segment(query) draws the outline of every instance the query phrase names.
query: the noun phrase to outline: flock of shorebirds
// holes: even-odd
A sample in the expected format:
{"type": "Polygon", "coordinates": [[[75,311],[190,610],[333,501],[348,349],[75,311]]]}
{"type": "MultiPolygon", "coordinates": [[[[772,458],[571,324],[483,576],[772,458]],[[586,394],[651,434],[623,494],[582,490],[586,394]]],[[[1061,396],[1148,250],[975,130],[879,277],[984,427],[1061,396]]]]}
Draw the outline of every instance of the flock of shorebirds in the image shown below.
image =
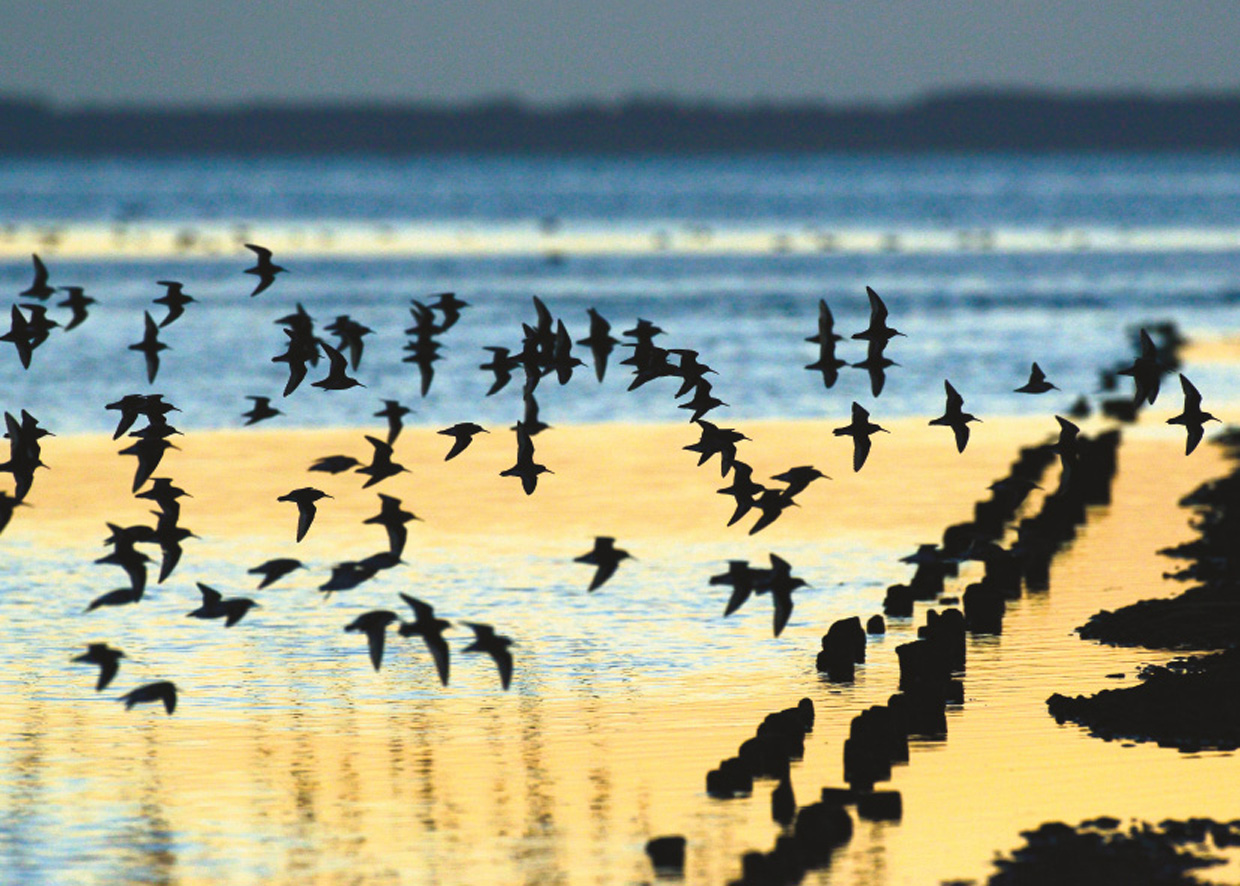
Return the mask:
{"type": "MultiPolygon", "coordinates": [[[[488,397],[522,374],[523,418],[515,423],[516,461],[500,475],[519,479],[527,496],[550,469],[535,460],[534,437],[549,426],[540,419],[535,393],[540,380],[552,375],[563,386],[585,362],[571,353],[575,344],[590,349],[595,377],[602,382],[615,347],[632,349],[621,363],[634,371],[629,391],[664,377],[680,383],[674,395],[700,432],[700,440],[683,448],[698,454],[699,466],[718,455],[722,477],[732,474],[732,484],[717,491],[736,501],[728,526],[757,511],[750,535],[775,522],[809,484],[827,475],[810,465],[796,466],[772,477],[779,487],[754,481],[752,467],[739,459],[737,444],[749,437],[704,418],[722,403],[706,376],[715,372],[692,349],[659,347],[654,340],[664,331],[644,318],[616,339],[607,320],[591,307],[588,336],[576,342],[540,299],[534,298],[535,322],[524,324],[520,347],[487,346],[491,359],[479,367],[493,376],[488,397]]],[[[113,440],[127,433],[135,441],[119,452],[137,458],[132,494],[157,504],[155,527],[109,525],[111,552],[95,562],[120,566],[130,582],[93,600],[86,609],[134,604],[142,599],[152,558],[137,545],[156,545],[161,555],[156,582],[167,580],[180,561],[183,542],[195,535],[181,524],[179,499],[188,495],[169,478],[153,476],[177,431],[167,419],[177,408],[157,393],[136,393],[106,405],[120,414],[113,440]]],[[[277,320],[288,340],[285,350],[270,359],[288,366],[283,396],[288,397],[326,356],[326,375],[310,384],[326,391],[354,388],[369,328],[344,314],[324,328],[337,339],[334,345],[315,333],[313,318],[298,304],[295,311],[277,320]]],[[[0,339],[13,345],[24,368],[55,327],[69,332],[87,320],[92,300],[80,286],[51,287],[46,265],[34,255],[34,280],[11,309],[11,327],[0,339]],[[55,305],[70,311],[63,325],[48,315],[46,301],[58,290],[67,296],[55,305]]],[[[818,347],[817,359],[807,366],[831,389],[845,366],[866,371],[873,396],[880,396],[891,361],[884,352],[893,338],[904,334],[889,325],[887,307],[868,286],[869,326],[850,337],[866,343],[866,359],[850,364],[837,356],[833,315],[820,300],[816,333],[806,339],[818,347]]],[[[400,593],[415,617],[409,622],[387,608],[362,613],[343,629],[365,635],[373,668],[380,670],[388,628],[396,623],[401,637],[422,637],[444,686],[448,683],[450,655],[443,631],[451,626],[428,602],[400,593]]],[[[779,636],[792,612],[792,591],[806,584],[781,557],[771,553],[769,570],[735,560],[709,583],[732,587],[724,615],[732,614],[753,594],[770,594],[774,604],[774,635],[779,636]]],[[[438,293],[425,303],[412,299],[405,361],[417,367],[423,397],[431,386],[443,336],[458,320],[467,304],[452,293],[438,293]]],[[[391,495],[380,494],[380,512],[364,521],[385,528],[389,549],[363,559],[338,564],[321,590],[327,593],[351,589],[399,563],[407,540],[406,524],[418,518],[391,495]]],[[[42,462],[40,440],[51,433],[24,409],[19,417],[4,413],[11,457],[0,468],[14,477],[13,494],[0,490],[0,532],[24,502],[42,462]]],[[[387,438],[365,435],[373,451],[369,465],[343,454],[321,457],[308,470],[337,474],[349,471],[366,475],[365,489],[407,470],[393,459],[393,446],[411,410],[393,399],[374,415],[387,421],[387,438]]],[[[147,382],[153,384],[160,369],[160,331],[180,319],[195,300],[178,281],[163,280],[164,294],[152,301],[166,311],[158,321],[146,310],[141,339],[128,347],[144,356],[147,382]]],[[[1121,373],[1134,379],[1134,403],[1155,401],[1163,371],[1155,345],[1143,329],[1140,355],[1121,373]]],[[[482,622],[461,622],[473,630],[473,639],[462,651],[486,653],[494,660],[504,690],[513,674],[512,640],[482,622]]],[[[201,605],[186,615],[236,625],[258,603],[247,597],[228,597],[200,582],[201,605]]],[[[597,591],[630,555],[610,537],[597,537],[593,549],[575,559],[596,569],[587,590],[597,591]]],[[[1187,430],[1186,454],[1202,440],[1205,422],[1218,420],[1203,409],[1198,389],[1181,373],[1184,407],[1170,422],[1187,430]]],[[[861,471],[871,450],[871,436],[887,430],[870,420],[870,413],[854,400],[850,422],[832,433],[852,439],[854,471],[861,471]]],[[[945,379],[946,408],[928,424],[951,429],[958,452],[965,451],[975,417],[964,409],[964,397],[945,379]]],[[[94,642],[72,661],[98,666],[97,692],[107,687],[117,675],[123,651],[94,642]]],[[[313,525],[317,502],[330,495],[307,485],[278,497],[297,506],[296,541],[301,541],[313,525]]],[[[161,701],[169,714],[177,707],[177,687],[169,680],[141,685],[119,697],[127,705],[161,701]]],[[[284,271],[266,247],[245,244],[258,258],[245,272],[258,278],[250,297],[266,292],[284,271]]],[[[465,420],[438,432],[453,439],[445,459],[458,457],[485,428],[465,420]]],[[[305,564],[284,556],[250,569],[263,589],[305,564]]],[[[1071,470],[1078,427],[1056,415],[1061,430],[1057,447],[1065,470],[1071,470]]],[[[241,415],[249,426],[281,414],[270,397],[252,395],[253,406],[241,415]]],[[[1035,396],[1057,389],[1034,362],[1028,380],[1014,391],[1035,396]]]]}

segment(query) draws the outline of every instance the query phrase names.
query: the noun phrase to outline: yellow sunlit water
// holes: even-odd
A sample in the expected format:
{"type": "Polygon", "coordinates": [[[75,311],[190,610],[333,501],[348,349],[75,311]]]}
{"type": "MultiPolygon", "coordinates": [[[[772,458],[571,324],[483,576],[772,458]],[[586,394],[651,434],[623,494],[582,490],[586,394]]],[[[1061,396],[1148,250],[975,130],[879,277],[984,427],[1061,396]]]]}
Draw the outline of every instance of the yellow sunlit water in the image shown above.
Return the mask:
{"type": "MultiPolygon", "coordinates": [[[[705,796],[704,775],[748,737],[766,713],[813,698],[819,719],[791,776],[799,803],[842,783],[842,745],[852,716],[896,691],[895,646],[912,639],[925,611],[873,641],[855,684],[834,687],[816,674],[813,655],[830,620],[879,611],[885,586],[909,574],[895,559],[965,518],[1023,445],[1045,441],[1052,431],[1039,419],[987,419],[961,456],[921,421],[890,422],[862,472],[852,473],[849,447],[820,422],[746,423],[756,477],[812,462],[834,478],[813,484],[777,523],[751,539],[743,526],[722,530],[730,511],[714,460],[699,469],[682,447],[696,438],[686,425],[562,427],[538,436],[538,458],[553,468],[530,498],[498,472],[512,464],[512,435],[496,431],[445,464],[446,440],[425,429],[406,429],[395,450],[410,472],[363,491],[357,477],[305,473],[315,457],[368,451],[360,430],[211,432],[180,437],[163,470],[194,496],[183,501],[183,522],[197,533],[177,573],[138,606],[81,614],[90,598],[121,584],[119,570],[95,563],[108,522],[145,522],[150,503],[131,497],[132,462],[106,437],[48,437],[30,501],[5,531],[10,668],[0,680],[0,788],[8,798],[3,837],[12,873],[56,871],[55,882],[496,883],[634,884],[654,877],[642,847],[652,835],[687,836],[686,883],[722,883],[739,875],[741,853],[774,845],[769,781],[757,781],[753,797],[722,801],[705,796]],[[440,687],[419,644],[390,635],[383,671],[371,670],[362,640],[342,626],[365,608],[401,608],[397,590],[428,599],[449,619],[488,621],[517,640],[514,686],[503,693],[489,660],[459,653],[466,628],[454,628],[451,686],[440,687]],[[706,581],[732,557],[762,558],[783,553],[809,583],[783,636],[771,638],[769,602],[757,598],[728,620],[719,617],[726,595],[706,581]],[[416,514],[403,567],[369,585],[325,599],[316,589],[330,563],[380,550],[384,533],[360,521],[377,511],[377,491],[399,496],[416,514]],[[195,580],[263,604],[232,629],[183,617],[196,602],[195,580]],[[571,562],[601,533],[635,554],[597,594],[586,594],[589,567],[571,562]],[[113,687],[96,697],[93,670],[67,661],[88,642],[108,640],[131,654],[113,687]],[[175,679],[183,692],[175,715],[145,705],[126,712],[115,696],[146,679],[175,679]],[[311,482],[331,493],[304,543],[293,543],[295,513],[276,496],[311,482]],[[260,593],[244,570],[271,556],[298,556],[313,566],[260,593]]],[[[1010,603],[1002,636],[970,639],[963,706],[951,709],[946,742],[919,742],[887,786],[903,793],[902,822],[858,825],[853,841],[808,882],[897,885],[986,876],[993,854],[1019,845],[1019,832],[1050,820],[1236,817],[1237,757],[1101,741],[1048,716],[1044,699],[1134,683],[1139,664],[1167,661],[1169,654],[1085,644],[1072,631],[1096,610],[1176,591],[1156,550],[1192,537],[1180,496],[1229,468],[1212,445],[1184,458],[1181,439],[1147,425],[1126,433],[1112,505],[1099,509],[1052,570],[1050,591],[1010,603]]]]}

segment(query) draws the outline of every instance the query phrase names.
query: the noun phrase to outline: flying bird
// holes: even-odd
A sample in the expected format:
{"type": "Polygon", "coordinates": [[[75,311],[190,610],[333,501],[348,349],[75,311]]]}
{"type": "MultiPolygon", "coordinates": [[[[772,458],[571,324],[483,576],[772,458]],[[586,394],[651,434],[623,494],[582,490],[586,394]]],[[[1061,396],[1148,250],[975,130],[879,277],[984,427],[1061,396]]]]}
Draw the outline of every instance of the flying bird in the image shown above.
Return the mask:
{"type": "Polygon", "coordinates": [[[274,558],[246,571],[250,574],[262,575],[262,578],[257,588],[261,590],[304,565],[301,561],[293,558],[274,558]]]}
{"type": "Polygon", "coordinates": [[[1058,390],[1057,386],[1047,381],[1043,371],[1035,361],[1032,365],[1029,378],[1025,385],[1014,389],[1014,392],[1037,394],[1045,393],[1051,390],[1058,390]]]}
{"type": "Polygon", "coordinates": [[[259,279],[256,287],[251,293],[251,297],[258,295],[272,285],[278,273],[284,272],[288,270],[272,263],[272,252],[266,248],[258,245],[246,243],[245,247],[256,253],[257,261],[255,266],[244,271],[245,273],[254,275],[259,279]]]}
{"type": "Polygon", "coordinates": [[[64,307],[71,310],[71,320],[62,328],[66,332],[77,327],[88,318],[88,306],[97,303],[97,300],[85,295],[83,287],[77,286],[66,286],[61,288],[69,295],[62,301],[57,303],[57,307],[64,307]]]}
{"type": "Polygon", "coordinates": [[[819,344],[819,355],[817,361],[806,366],[807,370],[821,372],[824,387],[831,389],[838,379],[838,370],[847,365],[847,361],[838,358],[835,352],[835,343],[843,338],[835,333],[833,316],[825,300],[820,300],[819,305],[817,334],[806,338],[807,342],[819,344]]]}
{"type": "Polygon", "coordinates": [[[870,319],[868,327],[862,331],[851,336],[856,340],[865,340],[881,350],[892,337],[905,335],[887,324],[888,310],[883,301],[871,287],[867,286],[866,290],[870,308],[870,319]]]}
{"type": "Polygon", "coordinates": [[[480,369],[492,372],[495,378],[487,393],[488,397],[506,386],[512,378],[512,372],[520,363],[520,358],[510,355],[508,347],[488,346],[483,349],[492,352],[492,361],[479,365],[480,369]]]}
{"type": "Polygon", "coordinates": [[[442,292],[435,295],[436,300],[430,304],[430,309],[439,311],[443,316],[442,322],[437,325],[437,332],[441,333],[445,332],[457,323],[461,315],[461,309],[468,306],[468,303],[458,298],[454,292],[442,292]]]}
{"type": "Polygon", "coordinates": [[[793,609],[792,592],[799,587],[807,586],[806,582],[800,578],[791,576],[791,565],[773,553],[769,555],[772,568],[768,576],[764,576],[764,580],[754,588],[757,593],[771,592],[774,606],[774,636],[778,637],[788,622],[793,609]]]}
{"type": "Polygon", "coordinates": [[[609,579],[615,572],[620,562],[631,557],[628,551],[614,547],[615,538],[607,536],[597,536],[595,540],[593,550],[575,558],[573,561],[596,566],[596,571],[587,590],[591,592],[597,589],[609,579]]]}
{"type": "Polygon", "coordinates": [[[593,308],[588,308],[587,312],[590,319],[589,335],[576,343],[590,348],[594,364],[597,379],[602,382],[604,378],[609,356],[619,340],[612,336],[610,323],[593,308]]]}
{"type": "Polygon", "coordinates": [[[34,278],[31,286],[20,293],[20,297],[31,297],[45,301],[56,289],[48,285],[49,273],[44,264],[37,254],[32,254],[34,278]]]}
{"type": "Polygon", "coordinates": [[[855,401],[852,404],[852,422],[848,425],[833,429],[833,434],[837,436],[851,436],[854,440],[854,453],[853,464],[855,472],[860,471],[866,460],[871,448],[870,436],[877,432],[887,432],[886,429],[869,421],[869,412],[855,401]]]}
{"type": "Polygon", "coordinates": [[[1181,372],[1179,376],[1184,396],[1184,406],[1182,411],[1179,415],[1167,420],[1167,424],[1179,424],[1184,426],[1187,432],[1186,445],[1186,455],[1191,454],[1200,442],[1204,432],[1204,423],[1208,421],[1220,421],[1214,415],[1201,409],[1202,397],[1194,385],[1181,372]]]}
{"type": "Polygon", "coordinates": [[[106,688],[117,674],[119,667],[119,659],[126,657],[121,650],[111,648],[105,643],[90,643],[85,654],[74,657],[71,661],[91,664],[99,666],[100,670],[96,686],[96,691],[100,691],[106,688]]]}
{"type": "Polygon", "coordinates": [[[963,452],[968,441],[970,431],[968,427],[968,422],[981,421],[971,414],[963,411],[963,399],[949,381],[945,379],[946,405],[944,415],[929,421],[929,425],[945,426],[951,428],[954,434],[957,447],[959,453],[963,452]]]}
{"type": "Polygon", "coordinates": [[[127,710],[140,703],[162,702],[168,715],[172,715],[177,705],[177,689],[174,683],[167,681],[158,681],[141,686],[120,697],[118,700],[124,702],[127,710]]]}
{"type": "Polygon", "coordinates": [[[484,652],[490,655],[496,664],[500,675],[502,688],[507,691],[510,683],[513,669],[513,659],[507,648],[515,643],[508,637],[496,634],[492,626],[480,623],[461,622],[473,630],[475,634],[474,641],[462,651],[467,652],[484,652]]]}
{"type": "Polygon", "coordinates": [[[773,475],[772,479],[786,484],[786,488],[779,492],[790,499],[801,493],[809,484],[818,479],[831,479],[828,475],[809,465],[793,467],[777,475],[773,475]]]}
{"type": "Polygon", "coordinates": [[[400,635],[404,637],[421,636],[433,658],[438,675],[443,686],[449,685],[449,649],[442,631],[451,627],[451,623],[446,620],[435,617],[433,606],[402,592],[399,596],[414,610],[415,622],[402,622],[399,629],[400,635]]]}
{"type": "Polygon", "coordinates": [[[299,517],[296,540],[300,542],[305,536],[315,517],[317,510],[315,503],[323,498],[333,497],[313,487],[302,487],[278,497],[277,501],[285,501],[294,503],[298,506],[299,517]]]}
{"type": "Polygon", "coordinates": [[[412,413],[412,409],[404,406],[394,399],[383,399],[384,408],[374,414],[375,417],[385,418],[388,426],[387,444],[394,444],[403,429],[403,417],[412,413]]]}
{"type": "Polygon", "coordinates": [[[384,526],[389,542],[389,553],[394,558],[399,559],[407,542],[408,532],[404,524],[421,519],[411,512],[404,510],[400,499],[380,493],[381,508],[379,513],[364,520],[364,524],[376,524],[384,526]]]}
{"type": "Polygon", "coordinates": [[[284,413],[270,405],[270,398],[265,396],[247,395],[246,399],[254,400],[254,406],[248,411],[241,414],[248,420],[244,423],[248,426],[284,413]]]}
{"type": "Polygon", "coordinates": [[[206,619],[225,618],[225,627],[231,627],[241,620],[251,608],[260,605],[251,599],[241,597],[225,598],[215,589],[198,581],[197,586],[202,596],[202,606],[188,613],[187,617],[206,619]]]}
{"type": "Polygon", "coordinates": [[[500,476],[511,476],[520,477],[525,494],[530,495],[535,491],[538,476],[543,473],[553,473],[544,465],[534,462],[534,446],[530,435],[523,422],[518,422],[516,426],[517,446],[517,460],[513,467],[500,472],[500,476]]]}
{"type": "Polygon", "coordinates": [[[1145,329],[1140,329],[1141,353],[1129,367],[1119,370],[1117,374],[1132,376],[1134,383],[1134,404],[1140,404],[1143,400],[1153,405],[1159,392],[1161,377],[1164,370],[1158,359],[1158,352],[1157,348],[1145,329]]]}
{"type": "Polygon", "coordinates": [[[345,472],[361,464],[357,459],[346,455],[332,455],[319,458],[307,469],[311,471],[317,471],[332,474],[337,474],[345,472]]]}
{"type": "Polygon", "coordinates": [[[371,464],[357,467],[355,472],[368,475],[369,479],[363,485],[364,489],[399,473],[409,471],[404,466],[392,461],[393,447],[385,441],[366,434],[365,439],[372,445],[373,453],[371,464]]]}
{"type": "Polygon", "coordinates": [[[747,560],[730,560],[728,564],[728,571],[718,575],[711,576],[708,582],[712,585],[722,585],[731,587],[732,591],[724,613],[725,617],[738,610],[748,599],[755,589],[754,575],[747,560]]]}
{"type": "Polygon", "coordinates": [[[167,307],[167,314],[159,324],[161,328],[169,325],[180,317],[184,312],[185,306],[196,300],[183,292],[183,284],[176,281],[157,281],[157,285],[166,286],[166,293],[162,297],[154,299],[154,303],[163,305],[167,307]]]}
{"type": "Polygon", "coordinates": [[[450,427],[438,431],[439,434],[450,436],[454,438],[454,443],[445,457],[445,461],[450,460],[465,450],[470,444],[474,436],[484,432],[489,433],[486,429],[473,422],[460,422],[450,427]]]}
{"type": "Polygon", "coordinates": [[[329,358],[329,371],[325,377],[311,384],[324,390],[342,390],[357,386],[365,386],[356,379],[347,375],[348,360],[340,351],[325,342],[319,342],[319,345],[329,358]]]}
{"type": "Polygon", "coordinates": [[[367,638],[370,658],[375,671],[380,670],[385,645],[386,629],[393,622],[398,620],[397,614],[389,610],[374,610],[361,615],[343,629],[347,632],[360,632],[365,634],[367,638]]]}
{"type": "Polygon", "coordinates": [[[751,439],[734,429],[728,428],[721,428],[703,419],[698,419],[696,423],[700,429],[700,438],[697,443],[684,446],[684,450],[699,452],[699,466],[705,463],[716,454],[720,456],[721,476],[725,476],[732,468],[737,456],[736,444],[741,441],[751,439]]]}
{"type": "Polygon", "coordinates": [[[168,348],[168,346],[158,341],[158,327],[149,312],[144,312],[145,331],[142,340],[128,346],[129,349],[141,352],[144,356],[147,370],[148,382],[152,384],[160,367],[159,352],[168,348]]]}
{"type": "Polygon", "coordinates": [[[766,487],[752,480],[752,466],[738,460],[733,462],[733,482],[729,486],[719,489],[716,493],[732,496],[736,505],[733,513],[727,524],[729,526],[733,525],[743,517],[754,507],[759,496],[766,491],[766,487]]]}

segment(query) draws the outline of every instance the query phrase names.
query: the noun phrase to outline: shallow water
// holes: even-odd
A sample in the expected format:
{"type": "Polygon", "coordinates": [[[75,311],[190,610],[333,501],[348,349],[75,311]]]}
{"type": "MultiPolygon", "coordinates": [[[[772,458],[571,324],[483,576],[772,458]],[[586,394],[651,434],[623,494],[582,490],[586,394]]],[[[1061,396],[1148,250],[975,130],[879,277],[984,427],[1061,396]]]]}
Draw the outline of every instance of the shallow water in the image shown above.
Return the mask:
{"type": "MultiPolygon", "coordinates": [[[[842,781],[842,743],[853,715],[896,691],[895,646],[913,638],[915,623],[893,622],[852,685],[831,686],[813,668],[819,636],[834,619],[879,611],[885,587],[909,575],[898,559],[961,518],[1022,445],[1041,441],[1072,396],[1095,392],[1097,368],[1127,354],[1126,330],[1154,315],[1217,334],[1234,331],[1240,162],[1234,158],[939,159],[931,161],[846,160],[383,163],[341,161],[314,175],[300,163],[22,164],[0,173],[4,236],[0,282],[14,293],[28,281],[31,242],[49,259],[54,283],[83,281],[102,302],[83,328],[48,342],[27,374],[0,351],[5,410],[31,409],[52,431],[30,501],[1,537],[0,580],[0,879],[7,882],[628,883],[652,879],[643,843],[661,833],[688,837],[687,882],[720,883],[739,875],[741,853],[774,845],[767,781],[748,799],[707,798],[704,776],[772,711],[811,697],[819,720],[792,778],[801,804],[842,781]],[[496,472],[511,462],[511,435],[495,432],[451,464],[430,429],[467,417],[504,428],[520,413],[515,390],[486,400],[482,345],[514,342],[537,294],[583,336],[585,307],[597,306],[621,328],[643,316],[668,329],[667,344],[700,347],[761,471],[814,462],[834,477],[803,493],[803,506],[754,539],[726,522],[713,463],[697,471],[680,447],[693,439],[664,385],[627,393],[623,373],[538,388],[552,429],[536,440],[553,471],[530,500],[496,472]],[[191,490],[184,521],[199,533],[177,573],[136,606],[82,614],[87,601],[124,582],[116,567],[95,564],[108,522],[145,522],[149,503],[130,497],[131,460],[113,455],[122,444],[72,433],[111,430],[104,402],[147,387],[132,343],[156,280],[182,273],[203,300],[172,328],[159,383],[186,434],[161,470],[191,490]],[[305,542],[293,545],[291,511],[274,494],[305,483],[310,457],[361,448],[381,396],[418,400],[400,351],[409,297],[452,287],[472,305],[446,339],[445,360],[397,452],[412,472],[363,493],[355,477],[309,476],[334,493],[305,542]],[[369,387],[334,395],[303,389],[280,405],[289,415],[245,434],[205,434],[239,425],[245,397],[283,384],[269,360],[282,343],[272,320],[300,301],[322,321],[347,310],[379,331],[358,374],[369,387]],[[392,635],[382,672],[371,670],[362,638],[341,629],[362,610],[402,607],[397,591],[428,599],[446,619],[488,621],[516,640],[517,676],[505,694],[489,659],[461,653],[467,628],[454,628],[451,686],[440,687],[424,648],[392,635]],[[872,404],[862,376],[827,391],[806,371],[818,297],[830,300],[842,331],[863,326],[867,282],[888,296],[902,365],[872,404]],[[358,523],[375,508],[374,490],[400,495],[426,522],[413,524],[406,564],[357,589],[326,598],[316,590],[330,564],[376,551],[383,533],[358,523]],[[738,555],[758,562],[774,550],[807,581],[787,630],[776,640],[764,597],[724,620],[724,594],[707,580],[738,555]],[[904,419],[937,410],[947,374],[984,419],[964,457],[904,419]],[[235,223],[288,249],[293,272],[257,300],[249,300],[235,223]],[[856,397],[894,429],[859,475],[830,429],[856,397]],[[262,602],[233,629],[184,617],[198,602],[197,580],[262,602]],[[571,561],[605,531],[636,554],[599,593],[585,594],[590,568],[571,561]],[[113,687],[96,696],[93,669],[68,662],[87,643],[105,640],[129,654],[113,687]],[[176,715],[117,704],[118,694],[153,679],[175,679],[182,692],[176,715]],[[247,568],[273,555],[300,555],[312,566],[255,595],[247,568]],[[1065,389],[1054,403],[1010,393],[1036,358],[1065,389]],[[114,254],[74,250],[74,236],[126,224],[114,254]],[[186,227],[231,240],[216,248],[157,239],[186,227]],[[431,248],[467,229],[480,248],[431,248]],[[986,244],[958,235],[982,227],[996,232],[986,244]]],[[[1188,458],[1159,416],[1126,433],[1116,495],[1054,566],[1050,591],[1012,604],[1001,637],[970,640],[963,706],[950,710],[947,742],[917,742],[888,786],[904,794],[901,823],[859,823],[854,840],[808,881],[880,886],[986,876],[990,859],[1046,819],[1235,817],[1236,756],[1102,742],[1047,716],[1045,697],[1117,686],[1168,654],[1085,645],[1071,632],[1095,610],[1170,592],[1156,549],[1189,537],[1177,498],[1226,468],[1209,445],[1188,458]]],[[[1223,360],[1187,367],[1216,412],[1228,419],[1235,366],[1223,360]]]]}

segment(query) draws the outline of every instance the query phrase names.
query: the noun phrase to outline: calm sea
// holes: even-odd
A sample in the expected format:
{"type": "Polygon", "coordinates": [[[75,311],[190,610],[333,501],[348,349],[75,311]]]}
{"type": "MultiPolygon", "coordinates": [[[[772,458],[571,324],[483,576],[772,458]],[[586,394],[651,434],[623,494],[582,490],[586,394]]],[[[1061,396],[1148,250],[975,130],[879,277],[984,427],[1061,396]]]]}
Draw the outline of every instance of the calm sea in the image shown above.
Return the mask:
{"type": "MultiPolygon", "coordinates": [[[[1129,354],[1131,329],[1150,320],[1172,319],[1188,330],[1226,331],[1240,325],[1234,304],[1240,296],[1240,157],[1070,156],[1066,157],[765,157],[726,159],[541,159],[48,161],[8,163],[0,172],[0,287],[14,295],[29,284],[31,251],[38,250],[52,269],[52,285],[82,285],[98,302],[93,321],[36,353],[37,372],[22,372],[14,358],[0,364],[9,404],[39,403],[48,424],[65,430],[104,430],[111,414],[65,402],[57,393],[72,384],[89,404],[147,388],[140,354],[124,350],[142,335],[142,313],[163,290],[154,281],[175,278],[196,298],[191,323],[169,327],[157,388],[182,407],[187,428],[239,425],[249,395],[280,395],[283,366],[269,362],[286,344],[274,321],[300,303],[321,325],[344,313],[373,329],[360,378],[368,387],[322,410],[315,391],[301,391],[285,404],[288,425],[366,424],[377,397],[416,401],[419,422],[504,421],[521,407],[515,387],[487,399],[486,345],[517,347],[536,295],[581,339],[593,306],[621,332],[645,317],[666,331],[659,344],[699,349],[733,418],[846,416],[850,400],[870,400],[865,373],[848,369],[831,392],[809,371],[819,298],[827,301],[844,335],[865,328],[868,284],[885,299],[900,337],[887,352],[902,368],[892,372],[875,415],[925,414],[937,408],[943,378],[950,378],[977,414],[1043,409],[1046,404],[1010,395],[1035,359],[1068,397],[1096,390],[1096,370],[1129,354]],[[448,289],[471,304],[444,344],[432,392],[423,401],[403,350],[410,302],[448,289]],[[244,241],[266,243],[291,272],[253,303],[244,241]]],[[[615,376],[607,384],[547,393],[547,421],[672,420],[684,413],[655,411],[615,376]]],[[[860,343],[844,342],[839,355],[855,363],[865,356],[860,343]]]]}
{"type": "MultiPolygon", "coordinates": [[[[264,428],[375,427],[382,397],[414,407],[411,423],[436,428],[464,419],[505,428],[522,415],[519,383],[487,398],[486,346],[518,347],[536,295],[581,339],[593,307],[620,333],[645,318],[665,330],[659,345],[695,348],[710,367],[725,424],[776,418],[846,419],[854,399],[882,419],[938,414],[946,377],[980,417],[1063,411],[1077,396],[1098,394],[1098,369],[1130,357],[1135,328],[1170,319],[1190,336],[1240,333],[1240,156],[582,158],[20,161],[0,167],[0,291],[16,302],[38,251],[57,286],[80,285],[98,302],[83,327],[51,335],[24,372],[12,347],[0,341],[0,407],[29,410],[58,435],[112,430],[117,416],[103,405],[128,393],[160,392],[177,405],[183,432],[240,427],[251,395],[270,395],[285,413],[264,428]],[[373,329],[357,376],[366,386],[327,395],[306,385],[282,399],[284,336],[274,321],[301,304],[322,327],[343,313],[373,329]],[[844,336],[867,325],[866,285],[884,297],[897,330],[886,389],[875,399],[862,371],[848,368],[830,391],[810,371],[819,299],[826,299],[844,336]],[[444,341],[430,394],[420,397],[416,370],[402,361],[411,303],[450,289],[470,304],[444,341]],[[160,337],[169,346],[153,386],[133,345],[169,278],[198,300],[160,337]],[[253,300],[246,241],[267,244],[290,272],[253,300]],[[1062,391],[1050,401],[1013,394],[1036,360],[1062,391]]],[[[627,593],[583,595],[579,571],[544,556],[484,546],[462,561],[431,551],[361,591],[322,603],[314,591],[328,562],[294,578],[230,632],[184,618],[199,580],[252,594],[244,569],[278,552],[248,538],[205,538],[140,609],[82,615],[84,603],[113,587],[119,572],[93,564],[111,514],[99,513],[97,536],[38,546],[10,528],[0,540],[0,881],[16,883],[635,883],[652,879],[643,842],[663,832],[689,836],[688,882],[717,884],[739,875],[741,852],[772,847],[767,782],[747,800],[711,801],[703,777],[771,711],[812,696],[821,720],[793,777],[801,803],[840,779],[840,749],[851,715],[895,691],[894,646],[913,637],[907,624],[880,641],[855,687],[824,684],[811,666],[818,635],[832,619],[877,611],[885,585],[906,575],[895,559],[926,538],[902,535],[899,508],[883,509],[884,538],[827,538],[781,550],[815,586],[783,638],[771,640],[766,609],[724,622],[704,577],[721,570],[736,541],[669,538],[640,552],[627,593]],[[510,693],[500,693],[482,667],[462,656],[447,690],[400,647],[401,660],[374,676],[343,624],[366,607],[393,607],[398,589],[426,597],[451,619],[487,616],[519,640],[519,671],[510,693]],[[107,640],[132,652],[113,691],[95,698],[90,672],[68,662],[87,642],[107,640]],[[111,699],[143,678],[175,677],[185,694],[174,717],[143,707],[127,714],[111,699]]],[[[971,640],[966,705],[953,711],[948,743],[920,743],[891,786],[905,792],[905,822],[860,825],[851,848],[815,880],[874,886],[984,876],[989,858],[1048,817],[1240,815],[1218,784],[1235,784],[1235,759],[1100,742],[1045,715],[1046,694],[1093,691],[1154,655],[1082,645],[1071,630],[1101,605],[1160,591],[1159,537],[1128,549],[1131,525],[1107,520],[1057,571],[1051,595],[1015,603],[1003,637],[971,640]]],[[[548,424],[684,422],[665,389],[628,392],[619,350],[602,385],[585,371],[562,388],[547,378],[537,392],[548,424]]],[[[1225,364],[1189,367],[1209,405],[1233,400],[1235,377],[1225,364]]],[[[1174,506],[1175,491],[1129,481],[1124,514],[1174,506]]],[[[844,340],[841,357],[862,360],[861,343],[844,340]]]]}

